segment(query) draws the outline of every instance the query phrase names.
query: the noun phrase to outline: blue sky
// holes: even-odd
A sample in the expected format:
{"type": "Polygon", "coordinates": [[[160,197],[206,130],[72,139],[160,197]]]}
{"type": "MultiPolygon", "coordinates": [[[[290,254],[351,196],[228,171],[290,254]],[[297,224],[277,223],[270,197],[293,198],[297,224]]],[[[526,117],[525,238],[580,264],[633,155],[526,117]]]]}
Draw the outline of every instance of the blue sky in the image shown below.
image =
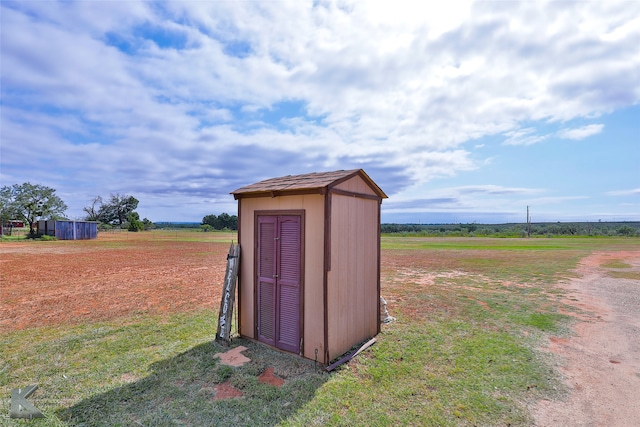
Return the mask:
{"type": "Polygon", "coordinates": [[[484,1],[414,2],[334,1],[153,2],[123,1],[3,1],[0,5],[1,22],[0,79],[0,184],[31,182],[53,187],[68,206],[67,215],[77,220],[95,196],[107,197],[113,193],[132,195],[140,200],[138,212],[153,221],[200,221],[206,214],[236,213],[236,203],[228,193],[244,185],[276,176],[362,167],[390,197],[382,203],[382,222],[438,223],[463,222],[525,222],[527,205],[534,221],[581,221],[640,220],[640,1],[484,1]]]}

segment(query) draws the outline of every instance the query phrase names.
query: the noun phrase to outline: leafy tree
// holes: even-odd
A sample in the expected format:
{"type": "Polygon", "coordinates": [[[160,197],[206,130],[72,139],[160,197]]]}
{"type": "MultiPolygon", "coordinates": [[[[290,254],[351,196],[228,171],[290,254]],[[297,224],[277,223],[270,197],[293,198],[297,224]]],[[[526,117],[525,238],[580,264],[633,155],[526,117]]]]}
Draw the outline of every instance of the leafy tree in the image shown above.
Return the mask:
{"type": "Polygon", "coordinates": [[[216,228],[217,222],[217,216],[212,214],[210,215],[205,215],[207,216],[203,217],[202,224],[204,225],[208,225],[214,229],[216,228]]]}
{"type": "Polygon", "coordinates": [[[13,201],[12,187],[7,186],[3,186],[0,190],[0,224],[7,222],[12,219],[16,219],[17,215],[13,201]]]}
{"type": "Polygon", "coordinates": [[[128,231],[136,232],[145,230],[144,229],[144,225],[143,221],[141,221],[138,213],[136,212],[130,212],[127,218],[128,222],[128,231]]]}
{"type": "Polygon", "coordinates": [[[68,206],[55,193],[55,189],[38,184],[26,183],[11,186],[3,186],[0,192],[0,211],[2,216],[13,216],[7,219],[21,219],[29,224],[31,237],[36,234],[37,220],[47,218],[54,219],[62,217],[68,206]]]}
{"type": "MultiPolygon", "coordinates": [[[[110,199],[105,203],[100,195],[94,198],[91,205],[82,209],[87,213],[86,219],[121,226],[126,222],[130,214],[134,212],[137,207],[139,202],[135,197],[126,195],[115,194],[111,194],[110,199]]],[[[139,217],[136,219],[139,221],[139,217]]]]}
{"type": "Polygon", "coordinates": [[[625,225],[617,229],[617,233],[621,235],[628,236],[630,236],[634,234],[634,229],[628,226],[629,225],[625,225]]]}
{"type": "Polygon", "coordinates": [[[238,220],[236,215],[230,215],[226,213],[221,213],[218,217],[218,221],[221,229],[225,229],[236,230],[237,226],[238,220]]]}
{"type": "Polygon", "coordinates": [[[154,223],[147,218],[144,218],[142,221],[144,228],[145,231],[148,230],[154,229],[156,227],[154,223]]]}
{"type": "Polygon", "coordinates": [[[218,216],[214,215],[207,215],[203,218],[202,223],[204,225],[210,225],[214,229],[222,230],[223,229],[237,230],[238,224],[238,219],[236,215],[230,215],[226,213],[222,213],[218,216]]]}
{"type": "Polygon", "coordinates": [[[84,207],[83,210],[87,215],[85,219],[88,221],[101,221],[101,217],[104,213],[104,207],[103,200],[101,196],[96,196],[92,201],[90,206],[84,207]]]}
{"type": "Polygon", "coordinates": [[[139,202],[135,197],[117,194],[112,194],[109,201],[106,205],[107,209],[106,212],[107,222],[117,222],[118,225],[122,225],[133,211],[134,212],[137,207],[139,202]]]}

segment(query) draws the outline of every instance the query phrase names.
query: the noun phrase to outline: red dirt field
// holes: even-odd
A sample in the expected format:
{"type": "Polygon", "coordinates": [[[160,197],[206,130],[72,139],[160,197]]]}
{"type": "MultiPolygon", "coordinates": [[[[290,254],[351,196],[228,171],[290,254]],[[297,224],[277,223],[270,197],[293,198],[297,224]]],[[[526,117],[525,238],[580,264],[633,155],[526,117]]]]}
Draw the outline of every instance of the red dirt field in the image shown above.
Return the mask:
{"type": "MultiPolygon", "coordinates": [[[[184,241],[184,234],[152,232],[148,233],[125,233],[117,234],[101,233],[98,239],[87,241],[21,242],[3,242],[0,247],[0,330],[7,331],[47,325],[105,320],[138,313],[168,313],[219,307],[229,244],[236,235],[228,234],[228,241],[218,233],[210,233],[211,241],[184,241]]],[[[197,234],[198,240],[203,240],[203,234],[197,234]]]]}

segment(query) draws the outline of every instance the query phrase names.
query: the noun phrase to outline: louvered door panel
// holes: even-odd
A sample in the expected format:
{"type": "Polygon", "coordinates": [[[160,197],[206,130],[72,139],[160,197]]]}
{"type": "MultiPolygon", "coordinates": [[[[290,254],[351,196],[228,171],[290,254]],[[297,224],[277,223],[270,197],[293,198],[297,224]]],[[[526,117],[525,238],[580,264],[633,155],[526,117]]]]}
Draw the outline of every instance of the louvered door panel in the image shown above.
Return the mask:
{"type": "Polygon", "coordinates": [[[276,231],[276,217],[260,217],[259,226],[259,242],[258,249],[259,255],[258,272],[258,276],[267,279],[273,279],[276,271],[275,256],[276,247],[275,243],[276,231]]]}
{"type": "Polygon", "coordinates": [[[271,345],[275,345],[276,329],[276,249],[277,217],[273,216],[260,216],[258,222],[258,290],[257,294],[258,302],[258,339],[271,345]]]}
{"type": "Polygon", "coordinates": [[[275,287],[273,283],[260,282],[258,294],[259,302],[259,321],[258,328],[259,340],[267,343],[271,345],[275,345],[275,287]]]}
{"type": "Polygon", "coordinates": [[[299,352],[300,340],[300,258],[301,254],[300,245],[300,216],[288,216],[279,218],[279,248],[278,271],[278,320],[277,347],[294,352],[299,352]]]}
{"type": "Polygon", "coordinates": [[[293,352],[298,353],[300,344],[299,324],[299,315],[300,311],[298,287],[285,285],[281,285],[278,290],[279,291],[278,330],[278,340],[276,346],[282,349],[293,352]]]}

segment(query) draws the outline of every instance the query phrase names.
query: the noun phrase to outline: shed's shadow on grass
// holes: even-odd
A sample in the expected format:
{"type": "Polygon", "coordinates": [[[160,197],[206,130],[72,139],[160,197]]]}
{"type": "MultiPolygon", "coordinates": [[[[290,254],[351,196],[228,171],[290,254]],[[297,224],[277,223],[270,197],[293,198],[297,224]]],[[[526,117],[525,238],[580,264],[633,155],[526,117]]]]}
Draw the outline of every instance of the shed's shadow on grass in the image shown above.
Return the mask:
{"type": "Polygon", "coordinates": [[[151,375],[84,400],[69,408],[59,411],[58,416],[72,425],[93,426],[133,425],[152,426],[267,426],[274,425],[292,415],[314,396],[317,389],[330,378],[314,362],[292,355],[279,352],[265,346],[243,339],[234,339],[232,347],[242,345],[248,348],[243,353],[252,360],[243,366],[235,368],[224,365],[213,355],[229,350],[214,342],[204,343],[174,357],[151,364],[151,375]],[[227,381],[243,393],[242,397],[215,401],[216,385],[227,381]],[[281,387],[259,383],[258,377],[267,367],[274,367],[276,375],[286,380],[281,387]]]}

